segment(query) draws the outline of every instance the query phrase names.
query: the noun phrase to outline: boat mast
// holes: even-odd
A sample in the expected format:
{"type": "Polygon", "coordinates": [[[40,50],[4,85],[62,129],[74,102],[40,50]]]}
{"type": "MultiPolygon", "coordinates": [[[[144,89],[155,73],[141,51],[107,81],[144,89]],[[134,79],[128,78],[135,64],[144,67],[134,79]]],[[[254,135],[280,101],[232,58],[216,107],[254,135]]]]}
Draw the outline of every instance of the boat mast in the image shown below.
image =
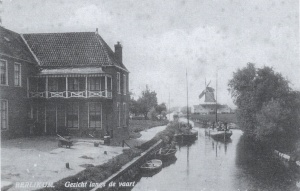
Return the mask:
{"type": "Polygon", "coordinates": [[[169,101],[168,99],[169,105],[169,121],[171,121],[170,114],[170,110],[171,112],[170,107],[170,90],[169,93],[169,101]]]}
{"type": "Polygon", "coordinates": [[[186,69],[186,79],[187,93],[187,116],[188,128],[189,126],[189,112],[188,99],[188,81],[187,68],[186,69]]]}
{"type": "Polygon", "coordinates": [[[217,96],[218,82],[218,70],[217,68],[216,75],[216,117],[215,115],[216,119],[216,124],[218,122],[217,109],[217,96]]]}

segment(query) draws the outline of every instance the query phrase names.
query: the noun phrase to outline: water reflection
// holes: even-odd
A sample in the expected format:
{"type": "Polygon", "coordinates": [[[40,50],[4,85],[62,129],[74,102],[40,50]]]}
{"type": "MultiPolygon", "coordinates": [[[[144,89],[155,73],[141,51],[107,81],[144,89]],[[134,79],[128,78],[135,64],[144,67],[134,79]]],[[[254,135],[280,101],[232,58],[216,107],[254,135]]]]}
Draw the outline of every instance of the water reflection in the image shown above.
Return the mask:
{"type": "Polygon", "coordinates": [[[210,137],[205,135],[204,129],[199,128],[199,138],[193,143],[182,145],[177,145],[176,159],[165,165],[161,171],[150,178],[148,177],[138,177],[136,186],[131,190],[157,190],[162,191],[175,190],[173,191],[182,190],[226,190],[230,191],[235,190],[297,190],[296,183],[298,178],[296,173],[286,168],[279,162],[264,153],[260,153],[256,148],[248,144],[245,139],[240,130],[234,130],[231,139],[224,142],[215,140],[210,137]]]}

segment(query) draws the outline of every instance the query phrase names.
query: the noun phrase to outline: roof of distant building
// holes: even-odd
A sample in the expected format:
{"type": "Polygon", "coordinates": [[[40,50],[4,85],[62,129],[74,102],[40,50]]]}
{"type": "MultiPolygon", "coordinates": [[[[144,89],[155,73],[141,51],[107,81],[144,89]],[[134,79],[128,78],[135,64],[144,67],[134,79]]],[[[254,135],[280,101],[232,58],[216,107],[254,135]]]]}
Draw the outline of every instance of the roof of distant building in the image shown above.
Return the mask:
{"type": "Polygon", "coordinates": [[[97,32],[72,32],[68,33],[45,33],[27,34],[23,34],[23,36],[31,50],[33,51],[39,62],[40,66],[47,68],[75,67],[79,67],[94,66],[98,67],[101,66],[117,66],[126,70],[127,70],[123,63],[118,62],[115,56],[115,54],[112,50],[97,32]]]}
{"type": "Polygon", "coordinates": [[[27,47],[25,43],[23,41],[20,35],[20,34],[17,33],[7,29],[2,26],[0,26],[0,45],[1,43],[0,53],[5,55],[21,59],[31,62],[34,62],[35,64],[35,60],[30,51],[27,47]]]}

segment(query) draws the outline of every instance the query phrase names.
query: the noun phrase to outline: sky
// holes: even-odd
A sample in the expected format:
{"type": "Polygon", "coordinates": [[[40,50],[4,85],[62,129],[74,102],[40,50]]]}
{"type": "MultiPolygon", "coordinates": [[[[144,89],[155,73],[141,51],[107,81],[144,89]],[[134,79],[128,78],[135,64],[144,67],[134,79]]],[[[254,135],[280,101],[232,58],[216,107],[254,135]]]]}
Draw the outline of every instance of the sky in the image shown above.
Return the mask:
{"type": "Polygon", "coordinates": [[[291,87],[295,90],[300,90],[299,35],[299,0],[271,0],[267,1],[255,0],[248,1],[236,0],[123,0],[53,0],[49,1],[41,0],[2,0],[1,14],[2,26],[19,33],[39,33],[95,31],[98,27],[99,33],[112,49],[118,40],[123,44],[123,61],[130,72],[130,90],[136,98],[147,85],[152,90],[156,91],[159,103],[163,102],[168,103],[170,94],[170,106],[186,106],[186,70],[188,74],[189,105],[199,104],[199,95],[205,87],[205,79],[214,89],[218,83],[218,103],[227,104],[234,108],[234,104],[228,91],[228,83],[236,69],[245,67],[248,62],[254,63],[258,67],[268,66],[273,67],[275,71],[280,73],[291,82],[291,87]]]}

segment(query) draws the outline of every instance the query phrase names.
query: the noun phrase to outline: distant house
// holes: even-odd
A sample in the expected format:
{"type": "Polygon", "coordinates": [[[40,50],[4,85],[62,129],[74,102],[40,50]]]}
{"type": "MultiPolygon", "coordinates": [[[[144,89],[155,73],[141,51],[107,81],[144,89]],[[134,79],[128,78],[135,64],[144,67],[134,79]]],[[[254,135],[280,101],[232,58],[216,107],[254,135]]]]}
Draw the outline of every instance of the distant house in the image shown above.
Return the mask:
{"type": "MultiPolygon", "coordinates": [[[[24,106],[27,110],[22,116],[27,114],[27,122],[33,122],[36,127],[33,133],[51,134],[55,134],[66,128],[73,134],[79,134],[83,132],[97,131],[103,135],[108,134],[116,138],[127,134],[129,112],[128,108],[129,94],[129,73],[122,61],[122,47],[120,43],[116,43],[114,53],[110,48],[97,32],[50,33],[28,34],[19,35],[20,42],[26,51],[31,53],[30,56],[34,66],[37,66],[38,70],[24,77],[24,95],[18,94],[17,97],[22,95],[26,103],[24,106]]],[[[14,125],[8,122],[8,129],[14,125]]],[[[24,132],[30,131],[24,127],[24,132]]],[[[13,106],[13,109],[18,109],[18,107],[13,106]]],[[[8,119],[13,117],[8,115],[8,119]]]]}

